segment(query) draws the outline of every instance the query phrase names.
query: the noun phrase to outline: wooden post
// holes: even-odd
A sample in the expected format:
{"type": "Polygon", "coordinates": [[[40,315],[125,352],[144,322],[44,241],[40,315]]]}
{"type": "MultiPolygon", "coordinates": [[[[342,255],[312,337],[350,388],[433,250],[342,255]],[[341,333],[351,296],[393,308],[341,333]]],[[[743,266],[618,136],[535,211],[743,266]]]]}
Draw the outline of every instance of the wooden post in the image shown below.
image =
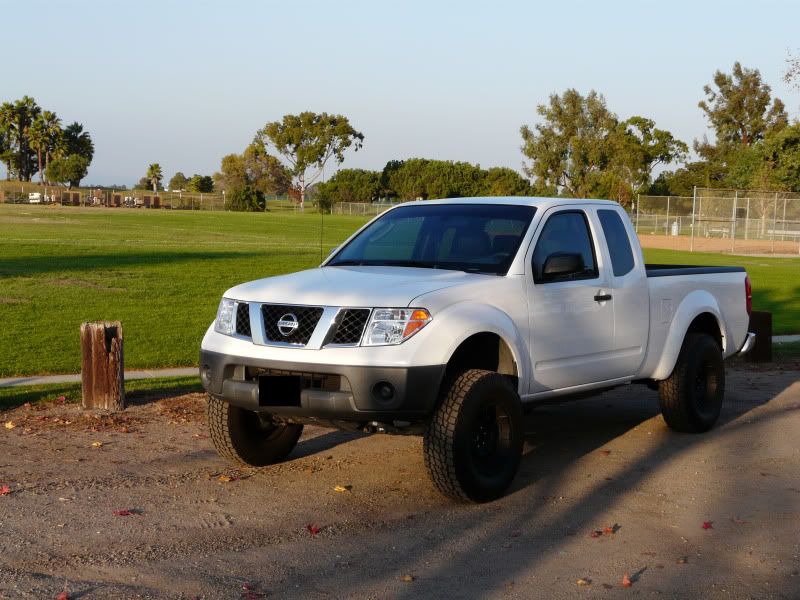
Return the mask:
{"type": "Polygon", "coordinates": [[[756,333],[756,343],[749,353],[743,355],[748,362],[770,362],[772,359],[772,313],[763,311],[753,311],[750,317],[750,321],[748,331],[756,333]]]}
{"type": "Polygon", "coordinates": [[[123,334],[120,321],[82,323],[80,330],[82,357],[82,408],[87,409],[102,409],[112,411],[123,410],[125,406],[124,385],[123,334]]]}

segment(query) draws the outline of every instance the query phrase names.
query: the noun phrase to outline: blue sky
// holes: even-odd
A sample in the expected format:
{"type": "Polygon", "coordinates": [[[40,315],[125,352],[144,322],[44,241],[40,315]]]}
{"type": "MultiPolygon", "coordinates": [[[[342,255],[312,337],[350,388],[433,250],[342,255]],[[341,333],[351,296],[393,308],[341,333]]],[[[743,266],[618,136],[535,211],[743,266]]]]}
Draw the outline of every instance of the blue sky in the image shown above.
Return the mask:
{"type": "Polygon", "coordinates": [[[343,113],[366,137],[362,151],[348,154],[343,166],[379,169],[390,159],[416,156],[521,168],[519,125],[536,122],[535,106],[571,86],[584,93],[593,88],[604,94],[611,109],[623,118],[640,113],[689,143],[707,130],[697,103],[716,69],[729,70],[735,60],[759,70],[796,119],[800,95],[781,81],[788,50],[800,49],[800,3],[763,1],[581,2],[322,2],[85,1],[43,2],[30,0],[3,2],[5,60],[0,78],[0,102],[31,94],[44,107],[55,110],[66,123],[77,119],[91,132],[97,151],[85,183],[132,184],[143,175],[149,162],[160,162],[167,178],[179,169],[188,175],[217,171],[222,155],[243,150],[259,127],[286,114],[307,110],[343,113]]]}

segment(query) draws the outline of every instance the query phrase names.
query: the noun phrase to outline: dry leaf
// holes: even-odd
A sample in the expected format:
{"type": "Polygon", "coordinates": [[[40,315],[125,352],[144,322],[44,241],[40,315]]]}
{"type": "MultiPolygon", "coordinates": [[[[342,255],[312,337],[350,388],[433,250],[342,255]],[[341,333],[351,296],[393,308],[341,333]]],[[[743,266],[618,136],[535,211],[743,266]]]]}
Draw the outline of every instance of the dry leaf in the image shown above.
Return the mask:
{"type": "Polygon", "coordinates": [[[676,562],[678,564],[687,564],[688,562],[688,557],[684,556],[680,557],[679,557],[676,562]]]}
{"type": "Polygon", "coordinates": [[[347,492],[351,490],[352,486],[351,485],[347,485],[343,486],[341,485],[337,485],[334,487],[334,491],[339,492],[347,492]]]}
{"type": "Polygon", "coordinates": [[[603,532],[604,531],[598,530],[593,530],[590,535],[591,535],[592,538],[598,538],[602,536],[603,532]]]}
{"type": "Polygon", "coordinates": [[[625,588],[630,588],[633,584],[629,576],[626,572],[623,576],[622,582],[622,586],[625,588]]]}
{"type": "Polygon", "coordinates": [[[705,530],[713,529],[713,521],[704,521],[702,525],[702,528],[705,530]]]}
{"type": "Polygon", "coordinates": [[[235,481],[239,478],[235,476],[231,476],[223,474],[218,477],[219,482],[230,482],[235,481]]]}
{"type": "Polygon", "coordinates": [[[586,578],[579,578],[576,582],[578,586],[590,586],[592,582],[591,581],[590,579],[586,578]]]}
{"type": "Polygon", "coordinates": [[[610,455],[611,451],[609,450],[600,450],[600,453],[606,456],[610,455]]]}
{"type": "Polygon", "coordinates": [[[70,600],[69,595],[67,591],[62,591],[56,596],[56,600],[70,600]]]}
{"type": "Polygon", "coordinates": [[[4,484],[5,485],[0,486],[0,496],[4,496],[10,494],[11,490],[9,486],[4,484]]]}
{"type": "Polygon", "coordinates": [[[410,574],[406,574],[402,576],[401,575],[400,580],[406,582],[411,582],[415,580],[415,576],[414,576],[410,574]]]}
{"type": "Polygon", "coordinates": [[[6,421],[4,425],[6,429],[10,429],[9,430],[14,428],[17,426],[11,421],[6,421]]]}
{"type": "Polygon", "coordinates": [[[307,524],[306,528],[312,536],[316,536],[319,532],[320,528],[312,524],[307,524]]]}
{"type": "Polygon", "coordinates": [[[126,509],[121,509],[117,510],[114,510],[113,513],[116,516],[130,516],[135,514],[134,511],[126,509]]]}
{"type": "Polygon", "coordinates": [[[93,442],[92,442],[91,446],[94,448],[100,448],[104,445],[103,442],[97,441],[93,442]]]}

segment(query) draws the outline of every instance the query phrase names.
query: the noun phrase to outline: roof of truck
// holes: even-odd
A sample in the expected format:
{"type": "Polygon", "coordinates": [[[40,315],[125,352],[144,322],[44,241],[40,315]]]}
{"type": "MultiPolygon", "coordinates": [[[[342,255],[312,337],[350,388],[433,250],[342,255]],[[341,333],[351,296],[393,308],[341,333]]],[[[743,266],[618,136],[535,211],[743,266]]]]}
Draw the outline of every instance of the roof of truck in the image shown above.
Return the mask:
{"type": "Polygon", "coordinates": [[[510,196],[503,196],[501,197],[467,197],[443,199],[422,200],[403,203],[403,205],[455,204],[496,204],[533,206],[539,208],[545,208],[555,205],[575,204],[592,205],[617,206],[619,203],[610,200],[592,199],[579,199],[573,198],[510,196]]]}

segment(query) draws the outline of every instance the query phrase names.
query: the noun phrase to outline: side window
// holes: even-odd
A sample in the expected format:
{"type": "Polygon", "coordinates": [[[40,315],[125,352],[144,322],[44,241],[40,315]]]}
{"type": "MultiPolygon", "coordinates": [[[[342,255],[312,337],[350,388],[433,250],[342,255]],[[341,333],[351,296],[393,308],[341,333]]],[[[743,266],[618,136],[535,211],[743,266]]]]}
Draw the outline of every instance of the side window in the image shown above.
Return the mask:
{"type": "Polygon", "coordinates": [[[613,270],[614,276],[619,277],[628,273],[634,268],[634,259],[628,234],[622,221],[618,213],[612,210],[598,210],[598,215],[606,240],[609,249],[613,270]]]}
{"type": "Polygon", "coordinates": [[[598,277],[598,273],[593,244],[591,235],[585,214],[581,211],[563,211],[550,216],[545,224],[534,250],[532,264],[535,283],[541,283],[551,281],[558,281],[582,279],[592,279],[598,277]],[[570,255],[578,255],[580,263],[576,271],[565,275],[552,277],[545,274],[545,264],[550,257],[566,257],[570,255]]]}

